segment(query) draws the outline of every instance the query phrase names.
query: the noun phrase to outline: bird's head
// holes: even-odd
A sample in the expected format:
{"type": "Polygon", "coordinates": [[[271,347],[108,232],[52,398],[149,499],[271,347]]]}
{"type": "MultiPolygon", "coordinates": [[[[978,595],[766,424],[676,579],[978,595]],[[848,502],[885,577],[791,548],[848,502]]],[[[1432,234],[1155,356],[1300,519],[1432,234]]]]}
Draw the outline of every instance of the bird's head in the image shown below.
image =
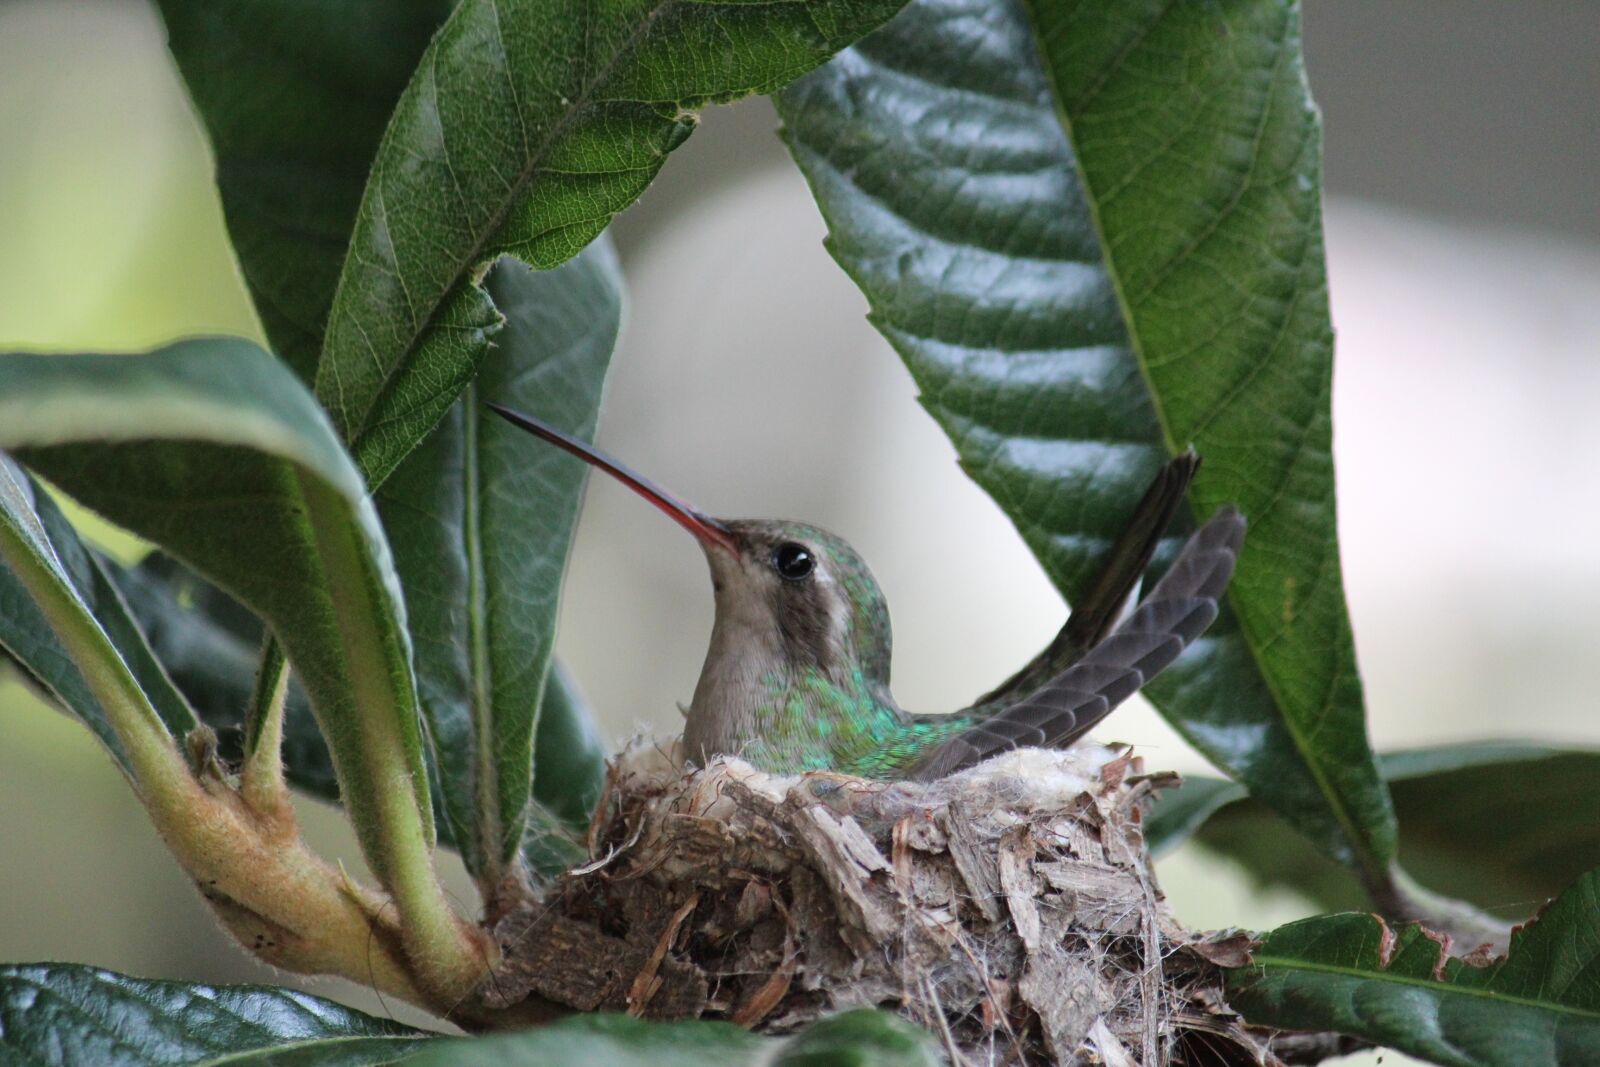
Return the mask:
{"type": "Polygon", "coordinates": [[[814,669],[833,675],[859,668],[866,684],[887,687],[892,636],[885,599],[867,565],[845,540],[816,526],[787,520],[720,520],[700,511],[579,439],[530,416],[491,402],[489,406],[509,422],[610,474],[694,535],[705,553],[713,582],[718,627],[724,630],[730,645],[760,649],[799,669],[814,669]]]}

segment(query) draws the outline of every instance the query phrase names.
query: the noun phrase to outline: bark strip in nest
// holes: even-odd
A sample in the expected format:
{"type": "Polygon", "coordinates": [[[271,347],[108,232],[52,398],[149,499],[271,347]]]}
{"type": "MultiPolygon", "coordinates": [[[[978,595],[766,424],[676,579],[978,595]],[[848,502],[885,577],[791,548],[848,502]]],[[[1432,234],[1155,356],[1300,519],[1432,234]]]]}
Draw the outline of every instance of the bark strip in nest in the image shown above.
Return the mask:
{"type": "Polygon", "coordinates": [[[1249,941],[1242,935],[1193,935],[1175,922],[1148,868],[1139,826],[1145,800],[1176,777],[1142,775],[1132,756],[1089,744],[1064,752],[1022,750],[937,783],[875,782],[826,773],[776,778],[731,758],[686,773],[670,754],[639,744],[619,756],[590,834],[591,861],[557,878],[534,903],[505,917],[495,928],[504,959],[482,994],[489,1007],[505,1007],[534,996],[581,1011],[614,1010],[652,1018],[718,1017],[774,1034],[791,1031],[826,1013],[865,1005],[897,1010],[941,1037],[955,1063],[1062,1064],[1271,1063],[1270,1056],[1222,1003],[1220,967],[1244,963],[1249,941]]]}

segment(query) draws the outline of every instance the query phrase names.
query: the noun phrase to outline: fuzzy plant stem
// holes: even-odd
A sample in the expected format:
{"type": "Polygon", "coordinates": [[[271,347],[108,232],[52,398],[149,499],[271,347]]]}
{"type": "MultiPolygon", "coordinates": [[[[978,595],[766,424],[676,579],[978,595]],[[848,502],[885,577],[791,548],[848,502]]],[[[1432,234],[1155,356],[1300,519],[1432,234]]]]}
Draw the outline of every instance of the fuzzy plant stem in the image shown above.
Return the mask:
{"type": "Polygon", "coordinates": [[[60,577],[11,524],[0,523],[0,558],[20,580],[100,704],[122,747],[134,790],[164,840],[234,934],[253,927],[269,962],[299,972],[340,974],[426,1007],[435,1004],[411,976],[395,925],[383,921],[384,899],[356,888],[344,875],[305,849],[291,816],[263,817],[222,782],[206,783],[197,778],[109,638],[60,577]]]}
{"type": "Polygon", "coordinates": [[[260,812],[281,810],[290,803],[282,765],[282,741],[289,683],[289,666],[276,639],[269,634],[264,643],[258,674],[247,712],[244,763],[241,775],[240,792],[249,806],[260,812]]]}
{"type": "Polygon", "coordinates": [[[414,974],[435,1001],[450,1006],[464,999],[488,974],[496,954],[492,939],[456,915],[433,866],[433,821],[415,711],[395,707],[394,673],[410,670],[402,654],[374,625],[384,606],[371,603],[382,583],[361,577],[371,561],[358,531],[334,518],[341,504],[332,490],[313,477],[301,476],[301,485],[340,630],[351,698],[344,730],[323,728],[357,834],[369,864],[395,901],[406,954],[414,974]]]}

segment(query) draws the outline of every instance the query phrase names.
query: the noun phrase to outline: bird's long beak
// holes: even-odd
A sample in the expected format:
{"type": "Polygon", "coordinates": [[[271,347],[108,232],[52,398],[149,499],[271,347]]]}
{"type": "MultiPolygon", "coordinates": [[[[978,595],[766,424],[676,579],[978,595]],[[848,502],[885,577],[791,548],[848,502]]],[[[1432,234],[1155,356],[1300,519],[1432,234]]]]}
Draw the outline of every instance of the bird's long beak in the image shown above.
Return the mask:
{"type": "Polygon", "coordinates": [[[706,546],[716,545],[737,557],[740,553],[736,538],[724,524],[692,507],[586,443],[542,421],[491,401],[486,401],[487,406],[509,422],[606,472],[651,503],[686,529],[706,546]]]}

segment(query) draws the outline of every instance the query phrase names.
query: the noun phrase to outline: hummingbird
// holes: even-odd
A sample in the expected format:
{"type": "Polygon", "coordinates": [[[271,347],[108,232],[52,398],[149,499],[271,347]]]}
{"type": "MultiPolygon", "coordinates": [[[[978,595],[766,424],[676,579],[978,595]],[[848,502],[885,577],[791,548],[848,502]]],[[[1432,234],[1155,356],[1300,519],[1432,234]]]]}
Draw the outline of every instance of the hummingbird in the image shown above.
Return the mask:
{"type": "Polygon", "coordinates": [[[1094,582],[1051,643],[1013,676],[957,713],[920,715],[902,710],[890,691],[891,626],[886,600],[865,562],[845,540],[812,524],[785,520],[721,520],[695,509],[587,443],[537,419],[491,401],[488,406],[507,421],[611,475],[694,535],[709,561],[716,611],[709,648],[687,715],[683,739],[687,757],[701,767],[718,754],[736,756],[769,773],[838,772],[873,779],[935,780],[1017,747],[1066,748],[1168,665],[1213,622],[1243,542],[1246,520],[1231,506],[1221,508],[1184,543],[1171,566],[1133,611],[1117,622],[1199,467],[1199,456],[1188,450],[1163,466],[1136,507],[1094,582]]]}

